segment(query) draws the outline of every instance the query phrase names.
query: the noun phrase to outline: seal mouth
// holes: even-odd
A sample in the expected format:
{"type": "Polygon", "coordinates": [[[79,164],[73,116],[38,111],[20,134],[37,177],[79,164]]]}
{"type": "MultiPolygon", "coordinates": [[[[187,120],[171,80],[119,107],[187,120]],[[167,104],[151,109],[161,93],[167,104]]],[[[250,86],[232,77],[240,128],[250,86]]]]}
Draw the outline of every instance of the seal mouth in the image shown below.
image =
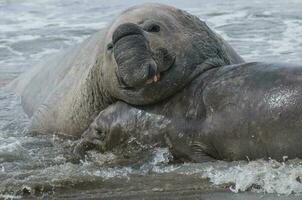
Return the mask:
{"type": "Polygon", "coordinates": [[[148,79],[145,83],[148,85],[150,84],[159,82],[161,78],[163,78],[168,71],[173,67],[171,66],[174,66],[176,58],[176,56],[173,56],[170,63],[166,65],[169,66],[163,69],[164,70],[158,71],[156,72],[155,75],[148,79]]]}
{"type": "Polygon", "coordinates": [[[135,87],[131,86],[129,86],[120,74],[119,70],[116,70],[115,72],[120,88],[130,90],[139,89],[147,85],[151,85],[150,86],[161,81],[165,76],[173,67],[176,61],[176,56],[173,56],[173,58],[169,64],[168,63],[168,67],[164,68],[164,70],[158,71],[156,71],[154,75],[146,81],[143,85],[135,87]]]}

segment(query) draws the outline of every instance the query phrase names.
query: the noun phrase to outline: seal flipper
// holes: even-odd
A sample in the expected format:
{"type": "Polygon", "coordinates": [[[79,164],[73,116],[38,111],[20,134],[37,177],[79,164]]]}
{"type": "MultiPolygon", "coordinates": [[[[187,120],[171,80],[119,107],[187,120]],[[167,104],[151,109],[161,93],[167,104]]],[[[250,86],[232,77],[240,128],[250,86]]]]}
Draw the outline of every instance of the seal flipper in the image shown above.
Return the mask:
{"type": "Polygon", "coordinates": [[[207,154],[204,150],[198,147],[195,146],[191,148],[191,151],[185,151],[187,152],[181,151],[179,151],[179,150],[172,147],[172,149],[170,146],[170,152],[172,153],[173,157],[174,158],[172,163],[187,162],[201,163],[206,162],[211,162],[216,161],[216,159],[207,154]]]}
{"type": "Polygon", "coordinates": [[[176,135],[172,134],[168,134],[170,135],[165,135],[165,139],[166,143],[169,148],[171,153],[172,153],[174,159],[173,162],[194,162],[198,163],[216,161],[216,159],[210,156],[207,152],[208,148],[209,149],[207,145],[203,143],[198,141],[194,141],[190,144],[187,144],[190,142],[183,139],[184,138],[172,137],[176,135]]]}
{"type": "Polygon", "coordinates": [[[212,157],[204,151],[208,148],[207,147],[204,143],[197,141],[195,141],[191,146],[191,155],[189,155],[190,159],[194,162],[200,163],[201,162],[211,162],[216,161],[216,159],[212,157]]]}

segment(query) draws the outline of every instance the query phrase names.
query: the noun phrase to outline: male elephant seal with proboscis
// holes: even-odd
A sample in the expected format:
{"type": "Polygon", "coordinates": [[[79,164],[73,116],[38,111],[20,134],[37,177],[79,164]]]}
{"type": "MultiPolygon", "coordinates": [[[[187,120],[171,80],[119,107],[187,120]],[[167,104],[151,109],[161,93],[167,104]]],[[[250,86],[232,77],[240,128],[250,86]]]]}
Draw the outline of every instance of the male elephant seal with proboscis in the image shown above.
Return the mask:
{"type": "Polygon", "coordinates": [[[181,90],[197,76],[207,70],[229,64],[244,62],[225,41],[209,29],[206,24],[194,16],[175,8],[159,4],[145,4],[130,8],[119,15],[108,27],[105,32],[98,32],[77,46],[71,49],[66,53],[48,60],[33,71],[18,79],[17,88],[21,94],[24,110],[32,119],[30,131],[45,133],[56,132],[79,136],[89,125],[97,115],[101,111],[113,103],[120,100],[135,105],[147,105],[157,103],[181,90]]]}
{"type": "Polygon", "coordinates": [[[259,63],[244,63],[246,64],[232,65],[211,69],[195,78],[191,83],[180,92],[160,103],[142,107],[138,106],[134,107],[125,103],[119,102],[103,110],[83,135],[83,139],[76,148],[76,153],[82,153],[86,150],[93,148],[105,151],[119,146],[130,138],[135,138],[144,144],[151,144],[157,146],[169,146],[176,159],[199,162],[208,161],[213,159],[228,160],[234,160],[268,158],[276,159],[280,161],[284,159],[302,158],[302,131],[302,65],[259,63]]]}

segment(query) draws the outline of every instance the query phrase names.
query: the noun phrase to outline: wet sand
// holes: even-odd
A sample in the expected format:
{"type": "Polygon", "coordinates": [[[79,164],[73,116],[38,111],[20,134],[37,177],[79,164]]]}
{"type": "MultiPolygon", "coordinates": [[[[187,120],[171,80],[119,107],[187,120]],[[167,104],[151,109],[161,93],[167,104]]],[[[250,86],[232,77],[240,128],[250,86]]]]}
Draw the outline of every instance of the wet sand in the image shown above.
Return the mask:
{"type": "Polygon", "coordinates": [[[30,199],[34,197],[40,196],[40,197],[58,199],[106,199],[110,200],[119,199],[123,200],[160,199],[170,200],[181,199],[219,200],[289,200],[298,200],[302,198],[302,196],[296,195],[294,194],[289,196],[285,195],[269,194],[249,192],[238,193],[234,193],[229,190],[230,185],[216,186],[212,185],[208,180],[192,175],[178,175],[172,173],[140,176],[135,176],[102,180],[92,180],[94,184],[89,183],[85,181],[82,183],[78,183],[75,185],[70,185],[70,189],[67,189],[65,184],[64,189],[56,188],[48,192],[52,193],[45,196],[45,192],[42,196],[38,195],[40,194],[24,196],[25,199],[30,199]]]}

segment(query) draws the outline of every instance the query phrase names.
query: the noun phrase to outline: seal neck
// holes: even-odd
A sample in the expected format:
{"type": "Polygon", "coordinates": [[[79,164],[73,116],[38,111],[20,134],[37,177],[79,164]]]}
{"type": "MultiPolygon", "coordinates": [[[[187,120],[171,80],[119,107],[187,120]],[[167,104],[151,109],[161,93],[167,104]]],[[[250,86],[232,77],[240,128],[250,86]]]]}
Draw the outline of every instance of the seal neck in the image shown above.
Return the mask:
{"type": "Polygon", "coordinates": [[[96,62],[91,71],[89,75],[88,81],[89,80],[91,80],[89,84],[92,84],[90,85],[91,91],[90,97],[95,103],[95,108],[96,112],[98,112],[102,110],[108,106],[116,101],[116,99],[112,96],[110,91],[109,90],[109,89],[104,82],[103,76],[101,68],[102,64],[102,60],[101,58],[97,58],[96,62]]]}

